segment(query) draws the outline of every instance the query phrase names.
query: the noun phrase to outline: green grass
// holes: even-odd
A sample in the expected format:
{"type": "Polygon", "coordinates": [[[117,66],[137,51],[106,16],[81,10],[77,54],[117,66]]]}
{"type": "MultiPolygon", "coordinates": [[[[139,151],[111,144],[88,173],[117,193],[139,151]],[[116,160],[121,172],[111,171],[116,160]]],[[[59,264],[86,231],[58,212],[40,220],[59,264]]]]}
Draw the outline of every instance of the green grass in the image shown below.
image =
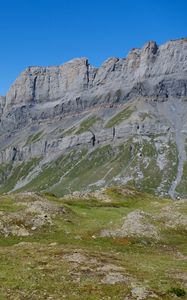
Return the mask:
{"type": "Polygon", "coordinates": [[[16,166],[11,165],[11,170],[9,174],[10,175],[5,178],[3,183],[1,187],[0,185],[0,193],[6,193],[13,189],[17,182],[21,179],[27,176],[30,171],[37,165],[40,160],[40,158],[35,158],[27,162],[18,163],[16,166]]]}
{"type": "Polygon", "coordinates": [[[1,196],[0,201],[0,211],[5,212],[16,212],[20,210],[23,206],[21,204],[17,205],[16,204],[14,200],[10,197],[7,195],[5,196],[1,196]]]}
{"type": "Polygon", "coordinates": [[[0,167],[0,184],[3,184],[7,179],[11,172],[12,168],[13,167],[11,163],[7,163],[9,164],[1,164],[0,167]]]}
{"type": "Polygon", "coordinates": [[[63,132],[61,136],[64,137],[69,136],[73,134],[74,134],[76,128],[74,126],[72,127],[67,130],[63,132]]]}
{"type": "Polygon", "coordinates": [[[152,136],[149,141],[144,140],[140,142],[133,143],[134,147],[133,153],[134,159],[128,171],[130,175],[134,178],[128,183],[146,192],[153,193],[160,187],[162,192],[167,193],[172,182],[175,178],[177,173],[178,161],[177,156],[178,156],[176,144],[169,142],[169,144],[164,146],[158,150],[155,145],[155,136],[152,136]],[[161,170],[158,165],[157,159],[159,155],[163,154],[164,152],[165,158],[165,164],[163,169],[161,170]],[[137,178],[137,168],[141,176],[137,178]]]}
{"type": "Polygon", "coordinates": [[[43,133],[43,131],[41,131],[33,135],[30,135],[27,140],[25,145],[30,145],[28,144],[35,143],[37,141],[39,141],[43,133]]]}
{"type": "Polygon", "coordinates": [[[125,120],[126,120],[131,116],[135,109],[134,107],[130,107],[130,106],[126,108],[117,114],[108,121],[105,126],[106,128],[110,128],[118,125],[125,120]]]}
{"type": "Polygon", "coordinates": [[[133,143],[133,157],[132,162],[129,167],[125,174],[127,174],[131,175],[132,179],[127,183],[146,192],[149,192],[154,193],[156,188],[160,185],[162,179],[162,175],[158,166],[157,165],[156,161],[157,157],[157,152],[153,141],[145,141],[145,140],[140,143],[138,142],[133,143]],[[139,177],[137,177],[137,170],[142,175],[139,177]]]}
{"type": "Polygon", "coordinates": [[[83,157],[61,181],[61,182],[50,189],[54,193],[59,196],[66,194],[70,191],[86,189],[88,185],[92,185],[90,187],[94,189],[98,188],[96,183],[100,180],[103,180],[108,183],[112,182],[114,176],[118,175],[121,171],[125,169],[129,162],[130,158],[130,149],[129,140],[125,144],[115,148],[113,148],[109,145],[98,148],[85,157],[83,157]]]}
{"type": "MultiPolygon", "coordinates": [[[[27,184],[19,190],[22,191],[39,191],[43,190],[50,191],[59,196],[75,191],[86,190],[89,186],[89,189],[94,190],[101,186],[109,185],[121,182],[122,178],[127,177],[130,179],[128,183],[130,185],[150,193],[155,193],[158,189],[166,195],[172,182],[176,177],[178,165],[178,158],[177,148],[175,144],[171,142],[167,145],[162,146],[162,148],[156,149],[155,142],[155,135],[148,140],[137,141],[131,138],[123,144],[117,146],[109,145],[92,147],[92,152],[88,152],[87,148],[80,150],[73,150],[66,154],[61,155],[55,160],[42,166],[41,172],[27,184]],[[158,165],[158,155],[164,155],[164,168],[160,169],[158,165]],[[117,177],[117,181],[113,180],[117,177]]],[[[12,170],[13,165],[2,165],[0,168],[0,176],[2,184],[0,188],[0,193],[7,192],[13,189],[17,181],[28,174],[38,162],[33,160],[27,163],[19,164],[15,164],[12,170]]],[[[180,192],[185,192],[185,172],[181,183],[182,187],[180,192]]],[[[156,138],[159,139],[159,135],[156,138]]]]}
{"type": "Polygon", "coordinates": [[[81,123],[78,130],[74,133],[79,134],[80,134],[89,130],[94,124],[100,120],[100,118],[96,116],[91,116],[93,117],[90,117],[81,122],[81,123]]]}
{"type": "MultiPolygon", "coordinates": [[[[66,154],[62,155],[50,163],[43,165],[41,172],[22,188],[18,191],[34,191],[49,190],[60,196],[73,190],[79,190],[88,186],[86,185],[92,184],[93,189],[97,188],[96,184],[98,180],[102,179],[106,182],[110,183],[113,179],[113,177],[117,175],[126,168],[131,158],[130,153],[130,141],[128,141],[123,145],[113,148],[109,145],[97,148],[92,152],[88,154],[86,148],[79,151],[74,150],[66,154]]],[[[19,164],[15,166],[0,189],[1,193],[10,191],[15,185],[17,181],[28,174],[37,163],[37,161],[32,161],[25,164],[19,164]]]]}
{"type": "Polygon", "coordinates": [[[81,151],[77,153],[74,151],[69,152],[67,155],[62,155],[59,157],[54,161],[48,164],[44,165],[42,171],[30,182],[22,188],[19,190],[22,191],[26,190],[33,191],[48,190],[48,189],[59,181],[61,177],[67,173],[70,169],[74,167],[79,160],[86,154],[87,150],[83,149],[81,151]]]}
{"type": "Polygon", "coordinates": [[[165,188],[166,192],[170,188],[171,184],[176,177],[177,176],[178,168],[178,154],[177,145],[174,143],[170,141],[168,144],[169,147],[165,149],[162,150],[165,151],[166,154],[167,164],[165,165],[163,177],[166,181],[165,184],[165,188]]]}
{"type": "MultiPolygon", "coordinates": [[[[95,300],[108,299],[124,300],[125,296],[131,296],[131,281],[135,281],[137,285],[145,286],[162,299],[167,300],[175,299],[175,293],[170,291],[185,291],[184,281],[178,276],[185,273],[186,269],[185,260],[177,258],[178,251],[184,255],[187,251],[187,238],[181,231],[163,230],[165,239],[158,242],[141,238],[102,238],[98,235],[102,229],[112,229],[120,227],[124,217],[130,212],[138,209],[157,214],[166,206],[174,204],[171,200],[158,198],[145,193],[123,187],[112,187],[106,190],[105,194],[111,201],[106,202],[93,197],[86,199],[61,199],[49,194],[43,195],[50,201],[66,208],[66,214],[53,217],[54,224],[51,228],[45,227],[29,237],[0,237],[0,299],[46,299],[50,297],[54,299],[91,299],[95,300]],[[102,283],[102,278],[111,272],[109,271],[98,271],[98,268],[111,266],[120,267],[120,273],[129,278],[128,282],[111,285],[102,283]],[[80,253],[87,258],[80,263],[66,261],[64,257],[74,253],[80,253]],[[16,246],[19,242],[27,242],[27,244],[16,246]]],[[[0,198],[1,209],[5,206],[5,210],[9,211],[13,199],[19,199],[19,195],[11,195],[11,199],[0,198]]],[[[180,210],[185,210],[185,204],[181,204],[180,210]]],[[[145,299],[157,299],[149,296],[145,299]]]]}

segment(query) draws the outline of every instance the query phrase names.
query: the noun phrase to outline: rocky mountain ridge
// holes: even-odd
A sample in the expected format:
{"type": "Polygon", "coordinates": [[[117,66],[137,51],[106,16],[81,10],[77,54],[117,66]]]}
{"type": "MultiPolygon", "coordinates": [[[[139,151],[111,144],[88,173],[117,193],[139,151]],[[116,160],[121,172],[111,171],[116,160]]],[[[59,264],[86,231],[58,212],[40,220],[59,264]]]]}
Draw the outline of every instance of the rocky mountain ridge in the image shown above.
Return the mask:
{"type": "Polygon", "coordinates": [[[53,67],[29,67],[18,77],[5,97],[0,97],[0,154],[1,170],[0,174],[1,192],[24,189],[50,190],[60,195],[70,191],[95,189],[99,187],[116,183],[131,184],[148,191],[160,194],[169,194],[174,197],[187,195],[186,182],[185,176],[187,167],[186,153],[187,115],[187,38],[174,41],[170,41],[163,45],[159,46],[153,41],[146,43],[142,49],[132,49],[126,58],[111,58],[104,62],[100,68],[95,68],[90,65],[87,58],[75,59],[61,66],[53,67]]]}

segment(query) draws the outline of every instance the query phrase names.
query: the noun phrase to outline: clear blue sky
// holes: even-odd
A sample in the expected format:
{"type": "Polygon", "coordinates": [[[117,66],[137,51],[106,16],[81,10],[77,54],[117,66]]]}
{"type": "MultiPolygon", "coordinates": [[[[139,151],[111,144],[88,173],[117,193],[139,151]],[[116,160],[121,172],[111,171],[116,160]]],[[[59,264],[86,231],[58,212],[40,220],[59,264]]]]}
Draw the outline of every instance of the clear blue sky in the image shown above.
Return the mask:
{"type": "Polygon", "coordinates": [[[147,40],[155,40],[160,44],[170,39],[174,39],[187,36],[187,0],[86,0],[64,0],[5,0],[1,1],[0,12],[0,95],[5,94],[18,74],[28,66],[35,65],[57,65],[75,57],[88,57],[91,64],[98,66],[106,59],[111,56],[125,57],[130,49],[134,47],[141,47],[147,40]]]}

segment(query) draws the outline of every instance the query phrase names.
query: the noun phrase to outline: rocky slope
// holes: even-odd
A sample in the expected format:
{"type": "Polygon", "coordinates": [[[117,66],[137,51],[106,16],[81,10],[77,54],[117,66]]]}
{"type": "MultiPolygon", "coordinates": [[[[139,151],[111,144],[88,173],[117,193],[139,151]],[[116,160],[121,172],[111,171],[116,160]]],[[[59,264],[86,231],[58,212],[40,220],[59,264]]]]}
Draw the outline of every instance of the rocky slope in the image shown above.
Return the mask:
{"type": "Polygon", "coordinates": [[[75,59],[61,66],[53,67],[29,67],[18,77],[5,97],[0,97],[0,184],[0,192],[31,190],[50,190],[58,195],[62,195],[77,190],[94,190],[100,187],[116,183],[132,185],[150,192],[161,194],[169,194],[173,197],[187,197],[187,191],[186,177],[187,171],[186,141],[187,125],[187,39],[179,39],[159,46],[154,42],[149,42],[141,49],[132,49],[126,58],[110,58],[99,68],[92,67],[86,58],[75,59]]]}

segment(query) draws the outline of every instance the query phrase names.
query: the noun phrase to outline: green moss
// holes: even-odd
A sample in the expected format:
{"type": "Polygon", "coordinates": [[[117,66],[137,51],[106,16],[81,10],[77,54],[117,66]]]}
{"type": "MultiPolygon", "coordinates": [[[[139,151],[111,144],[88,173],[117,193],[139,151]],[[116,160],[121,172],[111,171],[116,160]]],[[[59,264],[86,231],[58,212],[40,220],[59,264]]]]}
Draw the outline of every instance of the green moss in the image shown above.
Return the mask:
{"type": "Polygon", "coordinates": [[[130,107],[130,106],[126,108],[117,114],[109,120],[105,126],[106,128],[110,128],[114,126],[118,125],[125,120],[126,120],[131,116],[135,109],[134,107],[130,107]]]}

